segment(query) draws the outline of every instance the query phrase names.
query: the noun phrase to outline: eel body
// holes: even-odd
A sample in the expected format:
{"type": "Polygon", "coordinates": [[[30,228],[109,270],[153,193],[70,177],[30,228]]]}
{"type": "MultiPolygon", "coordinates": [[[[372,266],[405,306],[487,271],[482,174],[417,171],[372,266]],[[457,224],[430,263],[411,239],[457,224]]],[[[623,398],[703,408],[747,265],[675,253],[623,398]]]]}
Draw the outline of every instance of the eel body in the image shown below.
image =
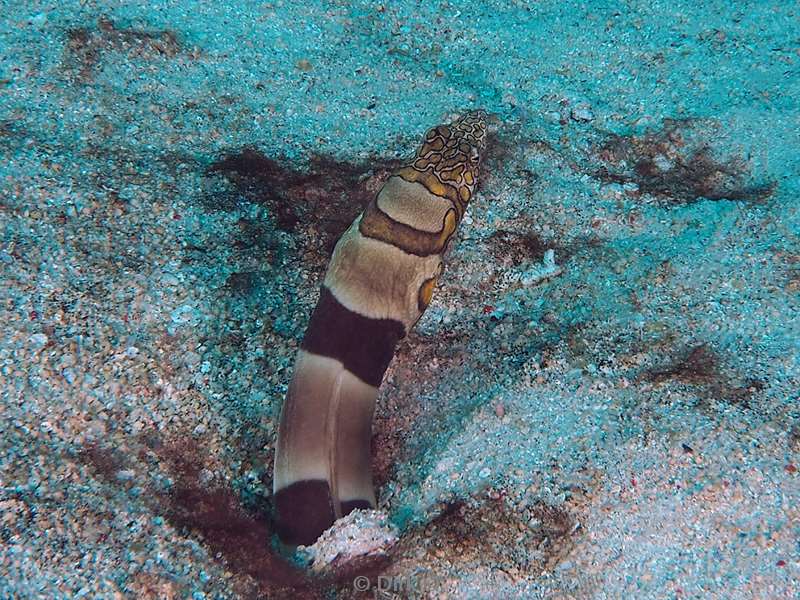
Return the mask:
{"type": "Polygon", "coordinates": [[[486,142],[486,113],[474,110],[452,123],[429,129],[413,160],[392,174],[371,202],[338,241],[326,272],[321,292],[300,348],[281,415],[274,465],[274,502],[276,530],[285,544],[310,544],[337,519],[357,508],[374,508],[376,504],[371,471],[371,428],[378,388],[395,351],[396,344],[415,325],[427,307],[443,267],[443,257],[477,185],[479,161],[486,142]]]}

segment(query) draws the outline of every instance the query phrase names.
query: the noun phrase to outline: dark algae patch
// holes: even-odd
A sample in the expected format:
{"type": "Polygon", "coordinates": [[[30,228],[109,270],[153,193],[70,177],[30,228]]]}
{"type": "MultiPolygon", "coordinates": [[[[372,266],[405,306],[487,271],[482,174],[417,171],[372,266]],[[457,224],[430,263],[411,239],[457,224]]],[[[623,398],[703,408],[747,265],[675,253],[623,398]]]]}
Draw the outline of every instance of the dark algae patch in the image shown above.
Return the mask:
{"type": "Polygon", "coordinates": [[[271,525],[265,514],[254,514],[244,509],[237,494],[228,486],[219,482],[201,483],[199,458],[203,453],[192,440],[167,442],[157,449],[160,459],[170,466],[175,483],[162,500],[164,515],[172,525],[199,535],[213,556],[221,558],[233,573],[247,576],[256,586],[251,586],[248,581],[239,581],[239,593],[248,598],[275,597],[319,598],[319,592],[308,578],[270,547],[271,525]]]}
{"type": "Polygon", "coordinates": [[[677,357],[662,367],[654,368],[646,372],[645,378],[656,384],[662,384],[671,381],[675,381],[697,387],[700,391],[701,398],[705,400],[721,400],[733,404],[737,404],[749,409],[751,396],[765,388],[764,382],[754,378],[740,378],[727,373],[719,356],[706,344],[699,344],[679,353],[677,357]]]}
{"type": "Polygon", "coordinates": [[[255,148],[247,147],[217,159],[205,170],[208,176],[223,176],[230,185],[229,189],[205,194],[200,200],[206,209],[232,211],[243,201],[260,204],[268,207],[279,230],[300,234],[307,239],[315,238],[321,240],[321,250],[329,254],[337,240],[362,210],[399,162],[378,160],[363,164],[352,164],[321,156],[311,157],[305,169],[294,168],[281,161],[268,157],[255,148]]]}
{"type": "MultiPolygon", "coordinates": [[[[204,452],[192,439],[163,441],[157,435],[143,434],[137,456],[143,460],[151,453],[158,464],[166,468],[175,483],[167,490],[151,490],[148,496],[151,509],[177,528],[198,536],[209,550],[211,556],[223,561],[228,569],[234,573],[233,588],[244,598],[322,598],[322,583],[313,580],[273,550],[270,544],[272,529],[268,518],[269,510],[254,512],[245,509],[239,496],[229,485],[217,481],[203,482],[201,475],[204,452]]],[[[130,467],[135,461],[133,455],[127,462],[125,453],[93,442],[78,452],[82,462],[89,465],[98,476],[110,484],[125,485],[118,476],[119,471],[130,467]]],[[[130,583],[135,587],[142,583],[137,580],[130,583]]]]}
{"type": "Polygon", "coordinates": [[[226,289],[234,293],[239,294],[246,295],[252,292],[259,284],[263,275],[259,272],[245,271],[247,272],[239,272],[231,273],[226,280],[225,285],[226,289]]]}
{"type": "Polygon", "coordinates": [[[691,132],[693,122],[685,120],[665,119],[661,129],[640,135],[610,135],[595,151],[602,165],[594,171],[594,176],[603,181],[622,184],[633,183],[637,185],[639,192],[665,199],[674,204],[682,204],[694,202],[704,198],[712,200],[738,200],[750,202],[762,202],[774,192],[775,184],[771,182],[755,182],[749,165],[743,156],[738,155],[724,159],[718,159],[709,141],[704,139],[695,140],[691,132]]]}
{"type": "Polygon", "coordinates": [[[87,444],[79,453],[82,461],[91,466],[97,475],[108,481],[114,481],[116,472],[124,468],[125,462],[125,457],[123,453],[118,450],[96,443],[87,444]]]}
{"type": "Polygon", "coordinates": [[[507,268],[528,261],[540,262],[546,251],[554,246],[548,244],[534,233],[509,230],[505,229],[499,229],[489,236],[488,240],[490,249],[495,258],[503,263],[507,268]]]}
{"type": "Polygon", "coordinates": [[[650,372],[649,377],[653,382],[660,383],[672,379],[676,379],[685,383],[696,384],[706,384],[719,377],[719,360],[715,353],[704,343],[693,347],[681,357],[675,360],[665,367],[650,372]]]}

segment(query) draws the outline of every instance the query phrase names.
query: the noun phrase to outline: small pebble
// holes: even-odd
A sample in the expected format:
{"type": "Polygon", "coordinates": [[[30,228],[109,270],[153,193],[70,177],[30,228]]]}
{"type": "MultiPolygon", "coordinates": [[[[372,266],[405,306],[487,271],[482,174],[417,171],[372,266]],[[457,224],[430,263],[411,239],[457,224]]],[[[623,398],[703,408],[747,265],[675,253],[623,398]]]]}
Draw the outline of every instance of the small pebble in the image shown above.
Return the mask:
{"type": "Polygon", "coordinates": [[[67,368],[62,370],[62,374],[67,383],[71,385],[75,382],[76,376],[76,372],[71,368],[67,368]]]}
{"type": "Polygon", "coordinates": [[[124,482],[132,480],[135,474],[132,470],[120,470],[116,472],[115,476],[118,481],[124,482]]]}
{"type": "Polygon", "coordinates": [[[183,324],[188,322],[192,320],[193,316],[194,308],[189,305],[182,305],[173,310],[171,314],[171,319],[173,323],[179,324],[183,324]]]}
{"type": "Polygon", "coordinates": [[[674,163],[662,154],[657,154],[653,159],[653,163],[660,171],[664,172],[669,171],[674,167],[674,163]]]}
{"type": "Polygon", "coordinates": [[[593,121],[595,117],[589,105],[585,104],[579,104],[573,108],[570,115],[573,120],[579,122],[588,122],[593,121]]]}
{"type": "Polygon", "coordinates": [[[210,483],[213,479],[213,474],[210,470],[206,469],[202,469],[198,476],[198,483],[201,485],[206,485],[210,483]]]}
{"type": "Polygon", "coordinates": [[[337,520],[329,529],[325,531],[313,545],[304,547],[304,551],[312,561],[311,570],[315,573],[332,573],[341,568],[345,568],[348,563],[354,564],[365,559],[383,557],[387,556],[390,549],[397,543],[399,536],[398,528],[389,521],[386,514],[379,511],[357,509],[341,519],[337,520]]]}
{"type": "Polygon", "coordinates": [[[28,339],[29,342],[34,348],[39,349],[43,348],[48,342],[48,336],[42,333],[38,333],[30,336],[28,339]]]}
{"type": "Polygon", "coordinates": [[[32,17],[31,16],[30,23],[35,27],[41,27],[45,25],[47,21],[47,15],[44,13],[38,13],[32,17]]]}
{"type": "Polygon", "coordinates": [[[544,114],[545,120],[551,123],[558,124],[561,120],[561,114],[556,111],[549,111],[544,114]]]}

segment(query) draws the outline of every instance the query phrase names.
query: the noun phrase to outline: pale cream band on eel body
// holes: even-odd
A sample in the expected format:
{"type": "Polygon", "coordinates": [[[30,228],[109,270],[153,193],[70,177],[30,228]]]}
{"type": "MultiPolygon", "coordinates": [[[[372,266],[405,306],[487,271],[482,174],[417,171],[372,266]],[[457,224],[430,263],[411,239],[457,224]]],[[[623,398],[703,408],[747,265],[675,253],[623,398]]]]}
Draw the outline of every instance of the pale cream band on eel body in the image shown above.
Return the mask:
{"type": "Polygon", "coordinates": [[[398,342],[413,327],[427,307],[443,267],[443,257],[477,185],[479,161],[486,142],[486,113],[474,110],[448,125],[431,128],[412,162],[396,171],[337,243],[324,280],[320,296],[299,351],[289,389],[282,410],[275,458],[274,481],[275,524],[280,537],[289,544],[310,544],[337,519],[356,508],[376,507],[371,471],[371,428],[378,388],[398,342]]]}

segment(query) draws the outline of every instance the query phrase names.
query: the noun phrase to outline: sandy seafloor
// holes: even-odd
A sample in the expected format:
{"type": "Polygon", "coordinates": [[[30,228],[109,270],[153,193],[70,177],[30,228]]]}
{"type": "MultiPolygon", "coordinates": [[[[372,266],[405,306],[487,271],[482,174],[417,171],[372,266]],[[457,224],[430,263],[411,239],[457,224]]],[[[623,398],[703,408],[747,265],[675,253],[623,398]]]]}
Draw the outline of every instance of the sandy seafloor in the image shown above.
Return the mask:
{"type": "Polygon", "coordinates": [[[493,134],[479,193],[471,205],[432,304],[416,330],[402,342],[382,387],[375,424],[375,468],[381,505],[403,534],[383,577],[416,585],[421,598],[796,598],[800,593],[800,47],[800,4],[786,1],[470,2],[27,2],[3,0],[0,17],[0,598],[152,598],[367,597],[348,582],[318,581],[284,559],[270,536],[271,463],[279,408],[332,245],[398,160],[411,154],[426,128],[479,106],[492,113],[493,134]],[[551,248],[561,274],[540,280],[536,267],[551,248]]]}

